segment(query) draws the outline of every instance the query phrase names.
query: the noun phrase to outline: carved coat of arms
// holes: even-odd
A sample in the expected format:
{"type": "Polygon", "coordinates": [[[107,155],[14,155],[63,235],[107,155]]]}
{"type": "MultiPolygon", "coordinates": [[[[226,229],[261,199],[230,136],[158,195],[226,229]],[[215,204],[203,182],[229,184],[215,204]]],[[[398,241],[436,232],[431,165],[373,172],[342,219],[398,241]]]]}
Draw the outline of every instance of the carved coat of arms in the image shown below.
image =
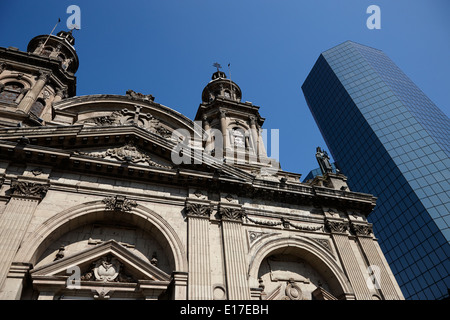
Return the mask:
{"type": "Polygon", "coordinates": [[[96,280],[101,281],[110,282],[115,280],[118,276],[120,271],[121,265],[121,263],[115,258],[104,257],[96,262],[94,267],[93,270],[96,280]]]}

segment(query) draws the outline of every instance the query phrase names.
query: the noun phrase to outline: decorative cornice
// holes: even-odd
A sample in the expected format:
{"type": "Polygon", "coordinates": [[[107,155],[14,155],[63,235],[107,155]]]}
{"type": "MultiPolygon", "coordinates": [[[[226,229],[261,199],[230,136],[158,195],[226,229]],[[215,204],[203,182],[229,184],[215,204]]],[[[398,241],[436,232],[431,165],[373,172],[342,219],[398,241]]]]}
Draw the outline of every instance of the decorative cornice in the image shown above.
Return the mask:
{"type": "Polygon", "coordinates": [[[38,198],[42,200],[45,196],[50,186],[49,184],[44,184],[32,182],[24,181],[20,181],[16,179],[11,181],[11,191],[13,196],[22,196],[34,198],[38,198]]]}
{"type": "Polygon", "coordinates": [[[117,195],[113,197],[108,197],[103,199],[102,202],[105,203],[105,210],[110,211],[131,211],[133,207],[136,207],[137,205],[136,201],[128,199],[124,196],[117,195]]]}

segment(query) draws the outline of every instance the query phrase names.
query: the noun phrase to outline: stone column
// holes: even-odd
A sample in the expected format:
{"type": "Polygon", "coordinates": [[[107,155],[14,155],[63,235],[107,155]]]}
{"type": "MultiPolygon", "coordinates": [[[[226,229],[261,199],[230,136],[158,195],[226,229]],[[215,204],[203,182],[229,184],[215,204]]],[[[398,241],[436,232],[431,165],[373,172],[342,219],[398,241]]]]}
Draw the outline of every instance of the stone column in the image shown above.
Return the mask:
{"type": "Polygon", "coordinates": [[[189,275],[188,300],[212,300],[213,296],[211,278],[210,254],[209,239],[209,220],[212,208],[209,202],[194,202],[186,201],[186,212],[188,219],[188,257],[189,275]]]}
{"type": "Polygon", "coordinates": [[[28,113],[28,112],[33,104],[37,99],[37,98],[47,82],[49,77],[49,73],[43,72],[41,71],[37,81],[32,88],[28,91],[26,95],[21,101],[18,106],[18,109],[23,111],[24,113],[28,113]]]}
{"type": "Polygon", "coordinates": [[[59,88],[57,89],[56,90],[56,94],[53,100],[53,103],[59,102],[60,101],[64,98],[65,94],[64,90],[59,88]]]}
{"type": "Polygon", "coordinates": [[[382,251],[377,248],[378,244],[372,235],[373,235],[372,225],[369,223],[351,223],[351,228],[356,236],[370,269],[373,273],[370,276],[375,288],[380,292],[384,299],[389,300],[396,300],[403,299],[403,295],[396,290],[398,286],[389,267],[385,265],[383,257],[378,254],[382,251]]]}
{"type": "Polygon", "coordinates": [[[353,289],[357,300],[372,300],[372,295],[366,282],[366,278],[360,268],[356,257],[352,249],[348,236],[349,225],[348,222],[341,219],[326,219],[326,227],[331,231],[331,235],[334,242],[345,272],[353,289]]]}
{"type": "Polygon", "coordinates": [[[16,253],[20,245],[36,208],[38,204],[45,195],[50,185],[32,182],[13,180],[11,186],[12,195],[4,211],[0,217],[0,247],[2,254],[0,262],[0,289],[4,291],[3,285],[16,253]]]}
{"type": "Polygon", "coordinates": [[[242,219],[245,211],[240,207],[224,207],[222,204],[218,209],[222,219],[222,231],[224,252],[225,268],[225,273],[227,285],[228,299],[233,300],[250,300],[251,298],[250,290],[247,275],[247,270],[248,264],[246,260],[246,249],[245,240],[242,228],[242,219]]]}

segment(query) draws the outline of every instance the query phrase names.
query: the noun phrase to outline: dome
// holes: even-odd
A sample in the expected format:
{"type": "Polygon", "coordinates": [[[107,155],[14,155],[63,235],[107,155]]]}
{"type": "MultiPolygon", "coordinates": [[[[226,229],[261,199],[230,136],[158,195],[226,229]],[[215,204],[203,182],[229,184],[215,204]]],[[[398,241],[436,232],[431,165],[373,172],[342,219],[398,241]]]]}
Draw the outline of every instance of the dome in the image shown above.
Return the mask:
{"type": "Polygon", "coordinates": [[[212,74],[212,80],[207,84],[202,93],[202,102],[206,103],[210,103],[218,97],[222,98],[236,101],[240,101],[242,96],[242,92],[238,85],[231,80],[232,79],[227,79],[226,74],[222,71],[218,70],[212,74]]]}

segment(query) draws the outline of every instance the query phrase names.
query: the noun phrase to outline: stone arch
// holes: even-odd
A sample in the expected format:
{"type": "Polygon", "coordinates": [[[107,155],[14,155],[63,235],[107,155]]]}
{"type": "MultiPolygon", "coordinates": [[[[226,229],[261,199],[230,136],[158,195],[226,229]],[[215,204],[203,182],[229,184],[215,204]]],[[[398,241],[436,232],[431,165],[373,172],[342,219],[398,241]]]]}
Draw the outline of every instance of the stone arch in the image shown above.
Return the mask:
{"type": "Polygon", "coordinates": [[[263,260],[274,254],[289,254],[297,256],[306,261],[315,268],[318,273],[325,278],[330,288],[332,294],[339,298],[345,298],[353,295],[354,292],[345,274],[336,261],[332,254],[313,241],[303,237],[283,237],[275,239],[268,239],[253,249],[250,253],[252,258],[249,265],[248,274],[251,287],[258,287],[258,273],[263,260]]]}
{"type": "Polygon", "coordinates": [[[26,76],[25,74],[21,77],[17,76],[19,75],[8,74],[3,77],[0,78],[0,82],[6,85],[9,83],[13,82],[20,83],[23,87],[23,89],[28,89],[32,87],[33,83],[29,78],[27,74],[26,76]]]}
{"type": "Polygon", "coordinates": [[[59,238],[63,235],[84,225],[109,218],[113,215],[120,215],[119,221],[133,224],[141,228],[154,234],[164,247],[173,266],[174,271],[187,271],[187,256],[183,244],[173,228],[159,215],[153,211],[141,205],[139,205],[126,212],[113,212],[105,211],[105,204],[101,201],[94,201],[75,206],[63,211],[50,218],[40,225],[35,232],[31,233],[24,241],[16,256],[16,261],[35,264],[51,243],[59,238]]]}

